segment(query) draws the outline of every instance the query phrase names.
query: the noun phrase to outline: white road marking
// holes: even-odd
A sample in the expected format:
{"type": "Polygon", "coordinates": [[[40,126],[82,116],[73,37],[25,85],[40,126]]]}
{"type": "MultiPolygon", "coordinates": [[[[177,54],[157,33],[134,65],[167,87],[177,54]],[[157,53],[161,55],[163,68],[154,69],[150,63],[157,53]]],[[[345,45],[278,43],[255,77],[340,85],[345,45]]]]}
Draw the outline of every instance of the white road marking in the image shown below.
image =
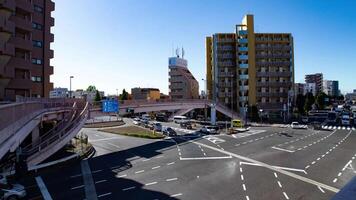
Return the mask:
{"type": "Polygon", "coordinates": [[[240,166],[240,173],[242,173],[242,168],[240,166]]]}
{"type": "Polygon", "coordinates": [[[83,188],[85,186],[83,185],[79,185],[81,186],[72,187],[71,190],[80,189],[78,188],[83,188]]]}
{"type": "Polygon", "coordinates": [[[342,174],[340,171],[337,176],[341,176],[342,174]]]}
{"type": "Polygon", "coordinates": [[[110,195],[113,193],[110,192],[108,193],[102,194],[98,196],[98,198],[110,195]]]}
{"type": "Polygon", "coordinates": [[[149,159],[143,159],[145,160],[141,160],[144,162],[151,160],[149,159]]]}
{"type": "Polygon", "coordinates": [[[282,187],[282,186],[280,182],[281,181],[277,181],[278,184],[281,189],[282,187]]]}
{"type": "Polygon", "coordinates": [[[161,155],[156,157],[154,158],[161,158],[165,156],[161,155]]]}
{"type": "Polygon", "coordinates": [[[204,156],[206,156],[206,153],[204,151],[204,156]]]}
{"type": "Polygon", "coordinates": [[[248,195],[247,197],[246,195],[246,200],[250,200],[248,195]]]}
{"type": "Polygon", "coordinates": [[[170,162],[172,163],[167,163],[167,165],[171,165],[175,163],[176,162],[170,162]]]}
{"type": "Polygon", "coordinates": [[[170,195],[170,197],[175,197],[183,195],[181,194],[183,193],[178,193],[176,194],[170,195]]]}
{"type": "Polygon", "coordinates": [[[139,170],[141,171],[136,171],[135,174],[143,173],[145,171],[143,170],[139,170]]]}
{"type": "Polygon", "coordinates": [[[233,157],[231,156],[225,156],[221,157],[200,157],[184,158],[180,157],[180,160],[209,160],[224,159],[230,159],[233,157]]]}
{"type": "Polygon", "coordinates": [[[244,178],[244,177],[241,173],[241,179],[243,182],[244,178]]]}
{"type": "Polygon", "coordinates": [[[103,170],[96,170],[91,172],[93,173],[91,174],[101,172],[103,170]]]}
{"type": "Polygon", "coordinates": [[[147,186],[157,184],[157,182],[149,182],[151,183],[146,183],[145,186],[147,186]]]}
{"type": "Polygon", "coordinates": [[[118,137],[109,137],[111,138],[106,138],[100,139],[90,140],[89,138],[89,142],[93,143],[94,142],[103,141],[117,139],[121,139],[118,137]]]}
{"type": "Polygon", "coordinates": [[[45,200],[52,200],[52,198],[45,184],[44,183],[42,178],[40,177],[42,176],[38,176],[36,177],[35,177],[37,184],[41,192],[42,196],[45,200]]]}
{"type": "Polygon", "coordinates": [[[124,175],[115,176],[118,178],[126,177],[128,175],[126,174],[122,174],[124,175]]]}
{"type": "Polygon", "coordinates": [[[283,193],[283,194],[287,200],[289,199],[288,195],[284,192],[283,193]]]}
{"type": "Polygon", "coordinates": [[[106,143],[117,148],[121,148],[119,146],[108,142],[106,143]]]}
{"type": "Polygon", "coordinates": [[[308,165],[304,168],[307,169],[311,166],[309,165],[308,165]]]}
{"type": "MultiPolygon", "coordinates": [[[[277,169],[287,170],[288,171],[293,171],[302,172],[306,174],[308,173],[305,170],[292,168],[277,166],[269,166],[277,169]]],[[[253,163],[245,162],[242,161],[241,160],[240,165],[244,164],[247,165],[257,166],[261,166],[265,167],[262,165],[257,163],[253,163]]]]}
{"type": "Polygon", "coordinates": [[[319,185],[318,188],[322,193],[326,193],[325,192],[319,185]]]}
{"type": "Polygon", "coordinates": [[[152,167],[152,169],[157,169],[161,167],[159,166],[154,166],[156,167],[152,167]]]}
{"type": "Polygon", "coordinates": [[[122,189],[122,191],[132,190],[133,189],[137,187],[133,186],[131,187],[130,187],[122,189]]]}
{"type": "Polygon", "coordinates": [[[333,181],[333,183],[337,182],[337,178],[336,177],[333,181]]]}
{"type": "Polygon", "coordinates": [[[106,182],[108,180],[99,180],[101,181],[96,181],[95,184],[106,182]]]}
{"type": "Polygon", "coordinates": [[[70,176],[70,178],[74,178],[82,176],[82,174],[78,174],[76,175],[70,176]]]}
{"type": "Polygon", "coordinates": [[[179,178],[169,178],[171,179],[166,179],[167,182],[174,181],[178,179],[179,178]]]}
{"type": "Polygon", "coordinates": [[[275,171],[274,174],[275,178],[278,178],[277,173],[275,171]]]}
{"type": "Polygon", "coordinates": [[[287,152],[291,153],[296,152],[291,150],[285,149],[280,148],[278,147],[274,147],[273,145],[272,149],[274,149],[287,152]]]}
{"type": "Polygon", "coordinates": [[[246,191],[246,187],[244,183],[242,186],[243,186],[243,190],[246,191]]]}

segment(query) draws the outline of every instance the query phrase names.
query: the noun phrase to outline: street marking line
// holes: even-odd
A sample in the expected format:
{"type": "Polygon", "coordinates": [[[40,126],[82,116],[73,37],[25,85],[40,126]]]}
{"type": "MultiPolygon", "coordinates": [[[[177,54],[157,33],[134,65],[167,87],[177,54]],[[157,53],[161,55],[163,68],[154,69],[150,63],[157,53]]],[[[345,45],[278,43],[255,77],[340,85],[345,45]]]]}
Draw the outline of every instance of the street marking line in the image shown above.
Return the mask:
{"type": "Polygon", "coordinates": [[[319,185],[318,188],[322,193],[326,193],[325,192],[319,185]]]}
{"type": "Polygon", "coordinates": [[[241,179],[243,182],[244,178],[244,177],[241,173],[241,179]]]}
{"type": "Polygon", "coordinates": [[[96,181],[95,184],[106,182],[108,180],[99,180],[101,181],[96,181]]]}
{"type": "MultiPolygon", "coordinates": [[[[247,161],[253,163],[259,164],[264,167],[274,171],[276,171],[283,174],[311,184],[322,187],[322,188],[326,189],[335,193],[339,192],[339,189],[325,184],[319,182],[308,178],[306,177],[301,176],[297,174],[292,173],[288,171],[281,169],[275,167],[259,161],[243,156],[230,152],[213,147],[212,146],[201,143],[194,141],[187,141],[189,142],[197,144],[199,144],[205,147],[222,153],[228,155],[232,156],[239,159],[247,161]]],[[[306,173],[304,170],[303,171],[306,173]]]]}
{"type": "Polygon", "coordinates": [[[101,172],[103,170],[96,170],[91,172],[92,174],[95,173],[101,172]]]}
{"type": "Polygon", "coordinates": [[[274,172],[275,179],[276,178],[278,178],[278,176],[276,172],[274,172]]]}
{"type": "Polygon", "coordinates": [[[105,138],[101,139],[91,140],[89,138],[89,142],[94,142],[103,141],[115,139],[121,139],[118,137],[111,137],[109,138],[105,138]]]}
{"type": "Polygon", "coordinates": [[[250,200],[248,195],[247,197],[246,195],[246,200],[250,200]]]}
{"type": "Polygon", "coordinates": [[[70,178],[74,178],[82,176],[82,174],[78,174],[76,175],[70,176],[70,178]]]}
{"type": "Polygon", "coordinates": [[[139,170],[141,171],[136,171],[135,174],[143,173],[145,171],[143,170],[139,170]]]}
{"type": "Polygon", "coordinates": [[[38,177],[35,177],[37,184],[41,192],[42,196],[45,200],[52,200],[52,198],[46,186],[43,181],[42,177],[40,176],[36,176],[38,177]]]}
{"type": "Polygon", "coordinates": [[[200,157],[184,158],[180,157],[180,160],[209,160],[224,159],[230,159],[233,157],[231,156],[226,156],[222,157],[200,157]]]}
{"type": "Polygon", "coordinates": [[[157,182],[149,182],[151,183],[146,183],[145,186],[147,186],[157,184],[157,182]]]}
{"type": "Polygon", "coordinates": [[[124,174],[124,175],[115,176],[118,178],[126,177],[127,175],[128,174],[124,174]]]}
{"type": "Polygon", "coordinates": [[[98,198],[110,195],[113,193],[109,192],[108,193],[102,194],[98,196],[98,198]]]}
{"type": "Polygon", "coordinates": [[[83,185],[79,185],[81,186],[72,187],[71,190],[80,189],[78,188],[83,188],[85,186],[83,185]]]}
{"type": "Polygon", "coordinates": [[[243,183],[242,187],[243,185],[243,190],[246,191],[246,187],[244,183],[243,183]]]}
{"type": "Polygon", "coordinates": [[[172,163],[167,163],[167,165],[171,165],[175,163],[176,162],[170,162],[172,163]]]}
{"type": "Polygon", "coordinates": [[[287,200],[289,199],[288,195],[284,192],[283,193],[283,194],[287,200]]]}
{"type": "Polygon", "coordinates": [[[295,151],[284,149],[278,147],[272,146],[274,147],[270,147],[273,149],[287,152],[291,153],[295,152],[295,151]]]}
{"type": "Polygon", "coordinates": [[[171,197],[175,197],[183,195],[182,193],[179,193],[175,194],[169,196],[171,197]]]}
{"type": "Polygon", "coordinates": [[[122,191],[132,190],[133,189],[137,187],[133,186],[131,187],[130,187],[122,189],[122,191]]]}
{"type": "MultiPolygon", "coordinates": [[[[81,164],[81,168],[83,176],[83,182],[85,186],[85,195],[86,199],[97,200],[97,195],[95,186],[88,160],[82,160],[81,164]]],[[[96,170],[97,172],[103,170],[96,170]]]]}
{"type": "Polygon", "coordinates": [[[149,159],[143,159],[145,160],[141,160],[144,162],[151,160],[149,159]]]}
{"type": "MultiPolygon", "coordinates": [[[[302,172],[306,174],[308,173],[305,170],[292,168],[277,166],[275,166],[267,165],[274,168],[279,169],[290,171],[293,171],[302,172]]],[[[258,166],[265,167],[264,165],[256,163],[252,163],[240,161],[240,165],[244,164],[247,165],[258,166]]],[[[277,171],[279,170],[274,170],[277,171]]],[[[259,162],[258,160],[257,162],[259,162]]]]}
{"type": "Polygon", "coordinates": [[[337,178],[336,177],[333,181],[333,183],[337,182],[337,178]]]}
{"type": "Polygon", "coordinates": [[[117,148],[121,148],[119,146],[108,142],[106,143],[117,148]]]}
{"type": "Polygon", "coordinates": [[[161,167],[159,166],[154,166],[156,167],[152,167],[152,169],[157,169],[161,167]]]}
{"type": "Polygon", "coordinates": [[[281,189],[282,187],[282,186],[280,182],[281,181],[277,181],[278,184],[281,189]]]}
{"type": "Polygon", "coordinates": [[[167,182],[172,181],[178,180],[178,178],[169,178],[171,179],[166,179],[167,182]]]}

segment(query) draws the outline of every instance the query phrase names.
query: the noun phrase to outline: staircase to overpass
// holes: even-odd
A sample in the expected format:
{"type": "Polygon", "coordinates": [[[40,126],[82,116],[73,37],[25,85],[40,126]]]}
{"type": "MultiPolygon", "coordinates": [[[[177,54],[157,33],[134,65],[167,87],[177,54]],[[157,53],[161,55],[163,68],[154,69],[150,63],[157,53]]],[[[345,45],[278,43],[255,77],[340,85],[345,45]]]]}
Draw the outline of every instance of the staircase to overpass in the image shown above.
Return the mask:
{"type": "Polygon", "coordinates": [[[2,105],[0,107],[0,160],[3,162],[7,155],[12,154],[21,146],[22,151],[27,157],[27,162],[28,166],[33,166],[40,163],[66,145],[80,130],[85,123],[88,113],[88,103],[82,100],[74,99],[27,99],[20,102],[2,105]],[[43,134],[39,134],[39,128],[44,120],[48,121],[52,120],[58,122],[52,129],[43,134]],[[30,144],[24,146],[24,139],[28,140],[31,136],[30,144]]]}

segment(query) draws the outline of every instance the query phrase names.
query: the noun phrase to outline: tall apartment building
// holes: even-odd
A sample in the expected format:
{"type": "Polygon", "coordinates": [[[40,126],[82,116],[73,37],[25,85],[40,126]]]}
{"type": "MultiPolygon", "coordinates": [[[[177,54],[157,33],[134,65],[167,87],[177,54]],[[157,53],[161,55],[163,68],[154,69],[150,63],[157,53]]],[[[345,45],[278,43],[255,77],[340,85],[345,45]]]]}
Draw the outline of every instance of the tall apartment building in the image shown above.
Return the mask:
{"type": "Polygon", "coordinates": [[[246,105],[251,106],[255,105],[260,109],[273,112],[282,110],[284,105],[288,103],[288,98],[291,100],[289,91],[293,91],[294,77],[294,61],[293,38],[290,33],[254,33],[254,20],[253,15],[245,15],[241,24],[236,25],[235,33],[218,33],[206,38],[206,73],[207,87],[209,98],[223,103],[237,111],[243,112],[246,105]]]}
{"type": "Polygon", "coordinates": [[[328,95],[331,96],[339,96],[339,82],[334,80],[324,80],[323,83],[323,92],[328,95]]]}
{"type": "Polygon", "coordinates": [[[183,55],[181,59],[178,52],[176,57],[170,57],[169,60],[169,95],[171,99],[198,99],[199,97],[199,86],[198,82],[191,73],[188,68],[187,60],[183,59],[183,55]]]}
{"type": "Polygon", "coordinates": [[[50,59],[53,58],[53,50],[50,49],[50,43],[54,41],[54,35],[50,32],[50,28],[54,25],[54,18],[51,17],[51,12],[54,11],[55,5],[51,0],[1,0],[0,3],[0,100],[15,100],[17,95],[25,97],[49,97],[49,93],[53,88],[53,83],[50,82],[50,75],[53,74],[53,68],[50,64],[50,59]]]}
{"type": "Polygon", "coordinates": [[[311,74],[305,75],[305,82],[308,83],[315,83],[316,94],[318,94],[318,93],[323,91],[323,74],[321,73],[314,73],[316,74],[311,74]]]}

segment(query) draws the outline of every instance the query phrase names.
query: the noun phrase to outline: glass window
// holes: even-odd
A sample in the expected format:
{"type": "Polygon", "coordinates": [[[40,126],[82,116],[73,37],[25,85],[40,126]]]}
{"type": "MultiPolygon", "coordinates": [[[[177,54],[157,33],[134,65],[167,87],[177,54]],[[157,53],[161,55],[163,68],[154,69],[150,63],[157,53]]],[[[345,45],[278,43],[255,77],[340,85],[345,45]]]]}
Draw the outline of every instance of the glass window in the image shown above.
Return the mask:
{"type": "Polygon", "coordinates": [[[43,13],[43,8],[41,6],[35,5],[34,6],[34,11],[39,13],[43,13]]]}

